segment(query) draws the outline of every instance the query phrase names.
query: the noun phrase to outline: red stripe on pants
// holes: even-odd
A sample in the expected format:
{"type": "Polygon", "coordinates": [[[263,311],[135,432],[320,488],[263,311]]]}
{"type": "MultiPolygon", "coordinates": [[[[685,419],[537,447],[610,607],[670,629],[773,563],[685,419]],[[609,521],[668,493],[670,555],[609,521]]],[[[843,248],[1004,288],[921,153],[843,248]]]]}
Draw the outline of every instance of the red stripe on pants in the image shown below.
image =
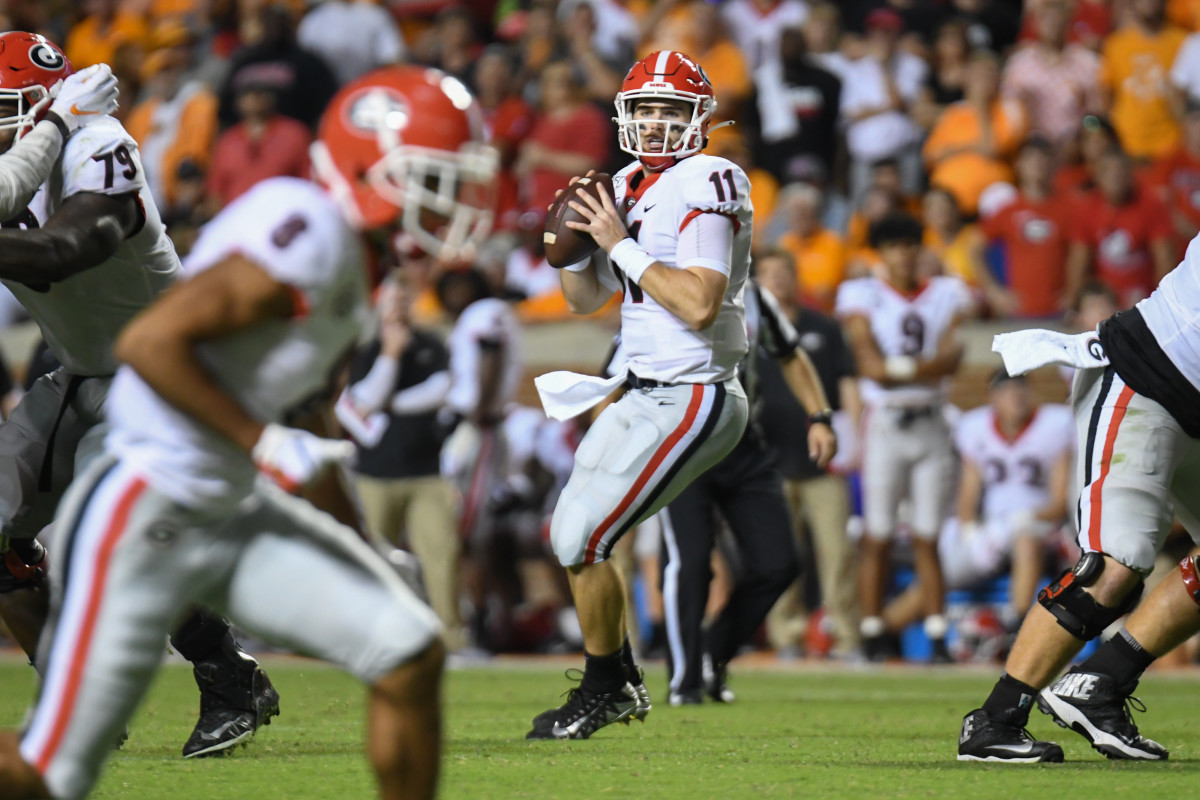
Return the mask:
{"type": "Polygon", "coordinates": [[[1094,551],[1101,552],[1101,521],[1102,487],[1111,466],[1112,452],[1119,427],[1126,413],[1128,405],[1135,393],[1127,384],[1118,396],[1107,431],[1102,456],[1099,475],[1090,488],[1090,506],[1088,538],[1089,547],[1094,551]]]}
{"type": "Polygon", "coordinates": [[[693,386],[692,397],[681,424],[668,436],[636,479],[632,487],[616,508],[600,525],[589,538],[584,563],[594,563],[599,545],[604,536],[629,508],[664,460],[695,422],[704,398],[705,386],[697,384],[693,386]]]}
{"type": "Polygon", "coordinates": [[[63,695],[52,729],[45,746],[35,765],[38,772],[44,774],[57,750],[66,731],[80,686],[104,592],[108,569],[114,549],[125,529],[132,508],[146,488],[145,480],[137,477],[123,493],[117,504],[112,518],[101,542],[94,567],[93,578],[84,618],[70,665],[63,695]]]}

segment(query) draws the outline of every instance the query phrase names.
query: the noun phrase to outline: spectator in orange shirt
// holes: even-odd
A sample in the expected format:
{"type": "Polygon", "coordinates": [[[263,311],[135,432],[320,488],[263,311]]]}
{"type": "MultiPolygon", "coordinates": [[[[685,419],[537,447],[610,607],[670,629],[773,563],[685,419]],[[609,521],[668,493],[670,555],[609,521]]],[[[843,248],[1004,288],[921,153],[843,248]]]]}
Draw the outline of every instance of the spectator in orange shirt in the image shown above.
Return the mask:
{"type": "Polygon", "coordinates": [[[924,229],[923,244],[925,251],[940,262],[940,273],[960,278],[978,295],[982,295],[995,316],[1008,316],[1015,307],[1015,300],[997,283],[984,262],[983,253],[986,240],[978,225],[965,223],[954,195],[941,187],[933,187],[925,193],[923,205],[924,229]]]}
{"type": "Polygon", "coordinates": [[[742,52],[730,37],[719,5],[703,0],[693,0],[689,7],[693,31],[691,37],[694,51],[687,51],[698,63],[703,65],[711,80],[718,103],[715,119],[719,121],[739,118],[739,111],[752,89],[750,74],[742,52]]]}
{"type": "Polygon", "coordinates": [[[1053,164],[1052,146],[1047,139],[1032,137],[1022,146],[1015,162],[1018,193],[1016,200],[982,223],[982,229],[989,240],[1003,243],[1006,254],[1006,283],[1016,302],[1010,316],[1040,318],[1055,316],[1070,304],[1070,299],[1065,293],[1066,277],[1064,269],[1068,251],[1070,230],[1073,224],[1070,203],[1052,188],[1053,164]]]}
{"type": "Polygon", "coordinates": [[[242,69],[235,80],[236,108],[241,118],[240,122],[221,134],[215,146],[207,181],[210,206],[215,213],[261,180],[277,176],[307,177],[309,170],[308,150],[312,137],[307,126],[276,111],[277,84],[273,82],[276,76],[273,70],[252,65],[242,69]]]}
{"type": "Polygon", "coordinates": [[[150,32],[146,23],[140,15],[118,10],[119,0],[87,0],[83,7],[88,15],[71,29],[66,39],[64,50],[76,71],[98,63],[114,64],[119,47],[131,45],[140,48],[145,44],[150,32]]]}
{"type": "Polygon", "coordinates": [[[1011,181],[1011,171],[1006,160],[1020,143],[1025,129],[1025,119],[1019,103],[998,99],[999,64],[996,56],[989,51],[974,51],[968,66],[964,100],[945,108],[924,146],[924,157],[930,169],[930,184],[948,189],[955,197],[964,214],[972,216],[976,213],[979,196],[991,183],[1011,181]]]}
{"type": "Polygon", "coordinates": [[[1137,185],[1129,156],[1119,151],[1110,151],[1098,161],[1096,176],[1098,190],[1089,195],[1075,211],[1076,221],[1067,263],[1067,296],[1071,301],[1090,274],[1111,287],[1116,293],[1123,308],[1128,308],[1151,293],[1158,283],[1176,264],[1172,226],[1169,211],[1153,192],[1137,185]]]}
{"type": "Polygon", "coordinates": [[[1200,99],[1187,98],[1182,128],[1183,135],[1180,147],[1173,153],[1155,164],[1149,178],[1150,184],[1155,187],[1168,206],[1181,252],[1187,244],[1200,230],[1200,99]]]}
{"type": "Polygon", "coordinates": [[[190,165],[189,172],[206,170],[217,132],[217,98],[207,85],[192,74],[192,48],[194,40],[187,27],[171,21],[157,28],[152,39],[157,48],[143,62],[147,98],[133,107],[125,123],[128,132],[138,143],[148,184],[165,219],[173,216],[179,172],[186,165],[190,165]]]}
{"type": "Polygon", "coordinates": [[[845,277],[846,259],[845,245],[839,236],[820,225],[824,201],[823,192],[809,184],[796,183],[785,187],[780,194],[779,206],[787,215],[789,230],[779,239],[778,246],[790,253],[798,266],[800,295],[799,302],[828,312],[832,310],[838,286],[845,277]]]}
{"type": "Polygon", "coordinates": [[[1161,157],[1173,151],[1178,144],[1179,130],[1168,97],[1168,77],[1186,34],[1183,30],[1167,24],[1164,18],[1163,0],[1130,0],[1127,25],[1106,39],[1102,53],[1101,83],[1104,101],[1126,152],[1135,159],[1148,160],[1161,157]]]}
{"type": "Polygon", "coordinates": [[[524,208],[545,208],[554,200],[556,190],[566,187],[570,178],[601,167],[607,161],[613,137],[609,118],[584,98],[583,88],[576,78],[569,62],[559,61],[549,65],[542,71],[540,108],[529,136],[521,144],[514,171],[522,183],[521,192],[524,208]]]}

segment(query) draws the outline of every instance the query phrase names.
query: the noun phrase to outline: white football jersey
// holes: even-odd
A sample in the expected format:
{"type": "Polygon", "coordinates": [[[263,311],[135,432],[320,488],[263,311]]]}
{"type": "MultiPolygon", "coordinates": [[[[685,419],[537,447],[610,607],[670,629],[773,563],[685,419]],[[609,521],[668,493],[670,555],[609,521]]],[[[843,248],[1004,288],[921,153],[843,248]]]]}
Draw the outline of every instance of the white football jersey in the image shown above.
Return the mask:
{"type": "Polygon", "coordinates": [[[598,270],[602,284],[623,291],[621,338],[632,371],[637,377],[671,383],[716,383],[732,378],[747,347],[742,294],[749,270],[753,217],[749,180],[740,167],[725,159],[697,153],[658,173],[644,173],[639,162],[632,163],[613,177],[617,207],[625,212],[629,234],[660,263],[670,268],[700,266],[717,269],[728,276],[729,282],[717,320],[707,329],[697,332],[624,277],[612,263],[598,270]],[[687,264],[678,264],[679,236],[700,214],[716,213],[731,219],[735,230],[731,254],[714,254],[712,259],[695,259],[687,264]]]}
{"type": "MultiPolygon", "coordinates": [[[[936,354],[940,340],[956,316],[966,313],[971,309],[972,300],[966,285],[957,277],[941,276],[933,277],[914,293],[905,294],[893,287],[886,280],[871,276],[843,282],[838,290],[835,311],[839,318],[861,315],[866,317],[879,350],[884,357],[907,356],[930,358],[936,354]]],[[[944,390],[941,385],[915,383],[906,385],[886,387],[864,377],[861,381],[863,401],[873,405],[906,406],[931,405],[943,401],[944,390]]]]}
{"type": "Polygon", "coordinates": [[[112,375],[117,366],[111,350],[124,325],[178,277],[180,264],[147,186],[136,143],[116,120],[107,116],[77,130],[66,142],[58,161],[22,215],[3,223],[3,227],[37,228],[44,225],[72,195],[85,192],[112,195],[136,193],[145,219],[139,230],[120,244],[113,256],[101,264],[39,290],[14,281],[3,281],[38,324],[51,353],[72,373],[87,376],[112,375]]]}
{"type": "Polygon", "coordinates": [[[486,298],[472,303],[460,315],[448,339],[452,385],[445,403],[451,410],[469,416],[475,409],[479,400],[479,368],[481,347],[491,343],[497,345],[502,355],[500,390],[493,413],[502,414],[515,397],[523,374],[523,363],[520,326],[514,313],[507,302],[494,298],[486,298]]]}
{"type": "Polygon", "coordinates": [[[1136,304],[1147,326],[1163,351],[1194,388],[1200,391],[1200,346],[1197,336],[1200,331],[1200,235],[1190,241],[1182,263],[1165,276],[1151,295],[1136,304]]]}
{"type": "Polygon", "coordinates": [[[956,444],[961,456],[979,469],[984,485],[982,516],[984,522],[1008,518],[1012,513],[1040,509],[1049,500],[1049,483],[1054,468],[1063,456],[1073,454],[1075,446],[1075,417],[1070,407],[1058,404],[1041,405],[1024,428],[1010,441],[999,430],[993,409],[987,405],[963,415],[955,433],[956,444]]]}
{"type": "MultiPolygon", "coordinates": [[[[203,343],[197,349],[200,360],[220,386],[230,393],[252,416],[263,422],[283,422],[287,413],[329,387],[333,374],[357,341],[370,318],[366,272],[358,236],[344,220],[339,208],[316,184],[293,178],[275,178],[263,181],[228,206],[204,228],[184,267],[184,278],[201,272],[234,255],[242,255],[296,291],[296,316],[288,320],[270,320],[217,340],[203,343]]],[[[139,466],[156,490],[185,506],[225,507],[244,498],[251,490],[258,472],[248,456],[230,441],[168,404],[128,366],[119,368],[106,408],[111,429],[106,444],[113,453],[139,466]]]]}

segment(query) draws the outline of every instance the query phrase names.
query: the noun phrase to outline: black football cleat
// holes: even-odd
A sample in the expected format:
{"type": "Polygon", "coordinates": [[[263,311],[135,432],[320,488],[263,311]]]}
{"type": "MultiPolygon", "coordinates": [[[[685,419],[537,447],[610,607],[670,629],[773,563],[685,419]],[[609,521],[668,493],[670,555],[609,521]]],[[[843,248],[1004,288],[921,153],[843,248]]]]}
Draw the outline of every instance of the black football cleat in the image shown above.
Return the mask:
{"type": "Polygon", "coordinates": [[[958,748],[958,760],[1004,763],[1037,763],[1041,762],[1060,763],[1064,760],[1063,749],[1056,743],[1035,740],[1021,725],[1012,724],[1001,719],[993,718],[983,709],[977,709],[968,714],[963,721],[958,748]]]}
{"type": "Polygon", "coordinates": [[[532,729],[526,734],[526,739],[587,739],[602,727],[619,722],[626,724],[638,708],[638,697],[632,685],[627,683],[615,691],[598,693],[585,689],[582,685],[569,690],[567,701],[563,706],[542,713],[535,717],[532,729]]]}
{"type": "Polygon", "coordinates": [[[1131,714],[1131,709],[1145,712],[1145,706],[1131,694],[1138,682],[1119,688],[1112,676],[1084,672],[1075,666],[1051,686],[1040,693],[1037,702],[1040,710],[1051,717],[1061,727],[1075,731],[1089,741],[1094,749],[1112,760],[1167,760],[1170,752],[1160,744],[1141,736],[1131,714]]]}
{"type": "Polygon", "coordinates": [[[637,705],[632,717],[643,723],[653,707],[649,692],[644,682],[644,672],[639,668],[635,668],[627,677],[629,684],[633,689],[637,700],[637,705]]]}
{"type": "Polygon", "coordinates": [[[192,758],[222,755],[231,748],[248,742],[260,726],[269,725],[272,717],[279,715],[279,695],[255,659],[241,649],[231,635],[227,634],[219,649],[211,658],[194,664],[194,676],[200,691],[200,717],[191,735],[183,747],[183,757],[192,758]]]}
{"type": "Polygon", "coordinates": [[[715,702],[728,704],[736,701],[736,696],[727,684],[728,676],[726,665],[715,663],[710,654],[705,653],[702,658],[702,679],[704,686],[704,690],[708,697],[715,702]]]}

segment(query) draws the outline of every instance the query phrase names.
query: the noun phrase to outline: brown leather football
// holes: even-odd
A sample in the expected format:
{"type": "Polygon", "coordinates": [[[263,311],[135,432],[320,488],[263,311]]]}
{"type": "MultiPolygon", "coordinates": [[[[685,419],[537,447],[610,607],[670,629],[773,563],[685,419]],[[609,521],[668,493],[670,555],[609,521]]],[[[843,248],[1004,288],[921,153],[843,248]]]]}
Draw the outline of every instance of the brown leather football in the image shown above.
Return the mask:
{"type": "Polygon", "coordinates": [[[606,191],[611,199],[613,195],[612,177],[606,173],[596,173],[589,177],[581,178],[563,191],[551,206],[545,222],[543,238],[547,260],[552,267],[562,268],[588,258],[598,246],[589,234],[569,228],[565,223],[569,221],[578,222],[587,221],[568,205],[580,192],[587,192],[599,199],[598,191],[606,191]]]}

